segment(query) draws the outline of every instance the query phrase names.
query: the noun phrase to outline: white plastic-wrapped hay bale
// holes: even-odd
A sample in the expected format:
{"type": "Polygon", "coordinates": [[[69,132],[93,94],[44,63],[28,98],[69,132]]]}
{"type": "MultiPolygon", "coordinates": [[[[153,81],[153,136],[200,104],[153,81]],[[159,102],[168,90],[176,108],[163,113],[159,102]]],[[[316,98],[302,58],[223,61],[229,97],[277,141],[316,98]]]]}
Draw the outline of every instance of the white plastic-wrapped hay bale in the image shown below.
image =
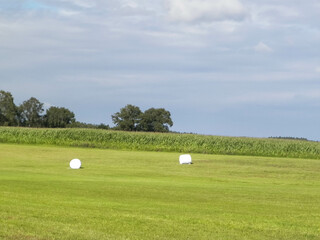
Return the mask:
{"type": "Polygon", "coordinates": [[[180,164],[192,164],[192,160],[191,155],[187,154],[183,154],[185,155],[180,155],[179,160],[180,164]]]}
{"type": "Polygon", "coordinates": [[[81,161],[78,159],[72,159],[70,162],[70,168],[73,169],[80,169],[81,167],[81,161]]]}

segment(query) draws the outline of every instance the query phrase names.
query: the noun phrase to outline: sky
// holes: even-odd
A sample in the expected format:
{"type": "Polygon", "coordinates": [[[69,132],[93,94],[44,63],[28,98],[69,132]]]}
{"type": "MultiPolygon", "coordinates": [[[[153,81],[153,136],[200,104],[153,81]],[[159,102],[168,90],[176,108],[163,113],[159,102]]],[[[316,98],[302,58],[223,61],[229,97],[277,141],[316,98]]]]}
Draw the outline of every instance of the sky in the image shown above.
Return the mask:
{"type": "Polygon", "coordinates": [[[170,110],[174,124],[171,130],[212,135],[260,137],[280,136],[301,137],[320,141],[320,2],[316,0],[301,1],[297,0],[135,0],[0,0],[0,89],[11,92],[17,105],[33,96],[44,103],[46,108],[52,106],[65,107],[74,112],[79,122],[113,124],[110,116],[128,104],[139,106],[143,111],[152,107],[170,110]]]}

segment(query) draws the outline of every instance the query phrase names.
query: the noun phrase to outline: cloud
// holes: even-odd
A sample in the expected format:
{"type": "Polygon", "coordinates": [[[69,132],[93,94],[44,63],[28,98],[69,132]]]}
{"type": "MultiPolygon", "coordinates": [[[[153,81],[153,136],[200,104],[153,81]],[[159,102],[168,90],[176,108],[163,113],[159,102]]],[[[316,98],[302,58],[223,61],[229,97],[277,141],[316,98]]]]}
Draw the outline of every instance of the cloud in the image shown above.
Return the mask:
{"type": "Polygon", "coordinates": [[[77,0],[62,0],[62,2],[70,3],[76,6],[83,8],[91,8],[96,6],[95,1],[78,0],[77,0]]]}
{"type": "Polygon", "coordinates": [[[60,15],[68,17],[72,16],[77,15],[81,12],[77,11],[74,11],[66,10],[63,9],[59,11],[60,15]]]}
{"type": "Polygon", "coordinates": [[[124,7],[136,8],[139,7],[138,3],[135,1],[131,0],[127,0],[123,2],[122,5],[124,7]]]}
{"type": "Polygon", "coordinates": [[[262,42],[259,42],[254,48],[255,51],[257,52],[264,53],[268,53],[273,52],[273,49],[269,47],[269,46],[262,42]]]}
{"type": "MultiPolygon", "coordinates": [[[[303,106],[307,105],[312,106],[319,106],[318,101],[319,103],[320,97],[320,91],[314,90],[309,88],[305,89],[298,90],[296,89],[291,91],[287,90],[274,91],[276,90],[268,91],[269,90],[258,92],[248,92],[242,95],[241,94],[230,97],[232,98],[227,98],[225,102],[226,106],[233,107],[242,105],[243,106],[261,105],[268,106],[286,106],[286,108],[290,106],[303,106]]],[[[299,110],[299,108],[293,107],[293,109],[299,110]]]]}
{"type": "MultiPolygon", "coordinates": [[[[1,88],[12,92],[18,104],[33,96],[46,103],[44,107],[57,106],[65,106],[74,111],[79,121],[98,123],[103,122],[128,102],[144,108],[155,107],[164,107],[171,110],[174,115],[176,129],[198,132],[202,128],[204,133],[221,133],[255,135],[264,133],[251,131],[251,126],[268,125],[271,118],[276,124],[282,120],[273,114],[273,108],[298,110],[300,116],[311,116],[315,119],[319,119],[319,93],[317,89],[320,71],[319,59],[320,53],[319,43],[320,37],[319,10],[312,2],[305,4],[297,0],[270,1],[236,0],[158,0],[151,1],[141,0],[27,0],[0,0],[0,47],[5,58],[0,59],[1,88]],[[248,127],[240,133],[235,127],[229,131],[230,127],[238,125],[232,123],[240,112],[248,127]],[[186,112],[191,116],[197,116],[186,121],[186,112]],[[223,128],[219,129],[218,117],[223,128]],[[228,119],[230,126],[223,125],[228,119]],[[257,117],[252,120],[248,115],[257,117]]],[[[310,139],[317,125],[315,120],[306,124],[296,124],[295,128],[306,133],[310,129],[310,139]]],[[[290,135],[296,135],[294,130],[290,135]]]]}
{"type": "Polygon", "coordinates": [[[260,4],[255,6],[257,14],[260,14],[258,15],[271,19],[269,18],[280,19],[278,18],[285,19],[293,19],[297,18],[301,16],[301,14],[299,11],[299,9],[297,9],[291,6],[276,4],[278,5],[260,5],[260,4]]]}
{"type": "Polygon", "coordinates": [[[209,22],[229,20],[240,21],[245,19],[247,15],[247,11],[243,4],[238,0],[214,0],[216,1],[208,0],[167,0],[167,6],[169,11],[169,15],[170,19],[180,22],[188,22],[186,23],[195,22],[209,22]]]}

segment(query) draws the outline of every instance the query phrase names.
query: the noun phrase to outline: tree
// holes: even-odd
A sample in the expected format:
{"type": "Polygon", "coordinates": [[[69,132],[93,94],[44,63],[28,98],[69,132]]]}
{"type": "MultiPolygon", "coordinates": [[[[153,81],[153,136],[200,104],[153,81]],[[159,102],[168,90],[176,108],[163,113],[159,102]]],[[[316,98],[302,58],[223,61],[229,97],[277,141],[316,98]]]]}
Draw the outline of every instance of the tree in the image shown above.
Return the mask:
{"type": "Polygon", "coordinates": [[[57,107],[50,107],[46,112],[45,118],[46,126],[52,128],[63,128],[68,127],[66,126],[75,122],[75,117],[74,113],[67,109],[62,107],[61,108],[57,107]]]}
{"type": "Polygon", "coordinates": [[[41,115],[44,110],[43,107],[43,103],[40,102],[40,101],[33,97],[32,96],[29,100],[25,101],[21,104],[19,108],[20,112],[20,120],[23,126],[34,127],[41,127],[43,124],[43,118],[41,115]]]}
{"type": "Polygon", "coordinates": [[[67,127],[74,128],[83,128],[98,129],[102,129],[106,130],[110,129],[109,125],[106,125],[102,123],[100,124],[95,124],[80,122],[76,121],[72,123],[67,127]]]}
{"type": "Polygon", "coordinates": [[[132,105],[129,104],[124,107],[120,109],[120,112],[118,112],[113,115],[112,116],[112,120],[115,125],[116,125],[116,129],[120,130],[129,131],[136,131],[138,125],[141,118],[142,113],[139,107],[132,105]]]}
{"type": "Polygon", "coordinates": [[[172,127],[173,125],[170,112],[164,109],[165,108],[154,109],[156,108],[151,108],[147,110],[142,114],[141,120],[139,124],[139,130],[143,131],[160,132],[168,132],[169,130],[169,126],[172,127]]]}
{"type": "Polygon", "coordinates": [[[6,92],[2,90],[0,92],[0,125],[5,126],[17,126],[18,124],[18,113],[16,105],[14,103],[14,99],[11,93],[10,92],[6,92]]]}

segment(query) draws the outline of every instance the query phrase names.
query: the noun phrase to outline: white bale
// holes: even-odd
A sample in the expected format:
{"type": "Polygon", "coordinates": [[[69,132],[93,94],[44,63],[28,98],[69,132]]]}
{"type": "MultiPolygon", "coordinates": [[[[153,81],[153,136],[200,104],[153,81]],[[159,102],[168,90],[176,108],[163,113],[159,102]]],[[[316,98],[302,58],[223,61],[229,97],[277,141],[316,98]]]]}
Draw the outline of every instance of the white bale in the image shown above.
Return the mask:
{"type": "Polygon", "coordinates": [[[80,169],[81,167],[81,161],[78,159],[72,159],[70,162],[70,168],[73,169],[80,169]]]}
{"type": "Polygon", "coordinates": [[[192,160],[191,155],[187,154],[183,154],[185,155],[180,155],[179,160],[180,164],[192,164],[192,160]]]}

